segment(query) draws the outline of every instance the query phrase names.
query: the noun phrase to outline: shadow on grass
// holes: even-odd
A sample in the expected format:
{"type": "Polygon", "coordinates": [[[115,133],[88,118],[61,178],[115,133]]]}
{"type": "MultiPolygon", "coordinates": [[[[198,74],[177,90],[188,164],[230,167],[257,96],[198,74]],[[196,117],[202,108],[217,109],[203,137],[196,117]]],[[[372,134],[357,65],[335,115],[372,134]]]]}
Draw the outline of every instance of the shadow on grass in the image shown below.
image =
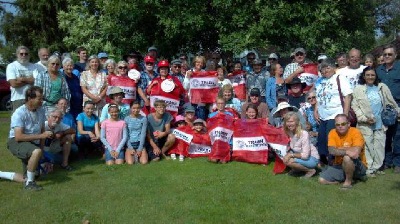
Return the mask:
{"type": "Polygon", "coordinates": [[[397,182],[394,182],[392,189],[395,190],[400,190],[400,181],[395,181],[397,182]]]}

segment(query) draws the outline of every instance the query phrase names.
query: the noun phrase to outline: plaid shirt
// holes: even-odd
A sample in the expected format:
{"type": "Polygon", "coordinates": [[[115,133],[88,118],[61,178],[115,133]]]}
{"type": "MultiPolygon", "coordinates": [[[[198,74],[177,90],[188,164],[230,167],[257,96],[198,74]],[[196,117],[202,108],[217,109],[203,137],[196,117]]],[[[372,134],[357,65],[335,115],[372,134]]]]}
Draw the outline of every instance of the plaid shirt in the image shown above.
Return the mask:
{"type": "MultiPolygon", "coordinates": [[[[48,72],[47,70],[46,72],[40,73],[38,75],[35,79],[35,84],[33,85],[41,87],[43,90],[43,97],[46,102],[51,93],[52,81],[48,72]]],[[[61,80],[61,95],[62,97],[67,99],[68,103],[70,101],[70,97],[71,97],[69,89],[66,81],[64,76],[59,72],[58,71],[58,76],[61,80]]],[[[56,102],[49,102],[47,103],[54,104],[58,102],[56,102]]]]}
{"type": "Polygon", "coordinates": [[[138,87],[142,89],[144,91],[146,90],[148,86],[154,78],[158,77],[159,76],[157,72],[154,72],[153,74],[153,78],[150,77],[147,71],[142,71],[140,77],[139,84],[138,82],[138,87]]]}

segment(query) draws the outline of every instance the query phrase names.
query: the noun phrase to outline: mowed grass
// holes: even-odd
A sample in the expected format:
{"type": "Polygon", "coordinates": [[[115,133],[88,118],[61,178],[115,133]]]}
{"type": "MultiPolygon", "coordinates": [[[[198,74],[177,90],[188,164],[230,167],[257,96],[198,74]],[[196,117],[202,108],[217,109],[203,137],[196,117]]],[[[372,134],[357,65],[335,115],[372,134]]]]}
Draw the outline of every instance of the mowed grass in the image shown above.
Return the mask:
{"type": "MultiPolygon", "coordinates": [[[[74,172],[67,172],[56,167],[55,171],[39,179],[38,183],[44,187],[43,191],[38,192],[24,191],[21,183],[0,180],[0,223],[80,223],[84,220],[88,220],[92,223],[399,223],[400,176],[388,171],[386,175],[360,183],[355,184],[353,189],[346,191],[339,190],[339,186],[322,186],[317,183],[317,176],[308,180],[282,175],[272,175],[273,162],[267,166],[233,162],[226,164],[210,164],[205,158],[187,159],[183,162],[173,161],[163,161],[146,165],[125,165],[108,167],[98,157],[82,161],[76,161],[71,164],[76,168],[74,172]]],[[[0,156],[0,171],[22,171],[21,164],[6,148],[9,125],[8,121],[2,121],[0,127],[1,145],[0,156]]]]}

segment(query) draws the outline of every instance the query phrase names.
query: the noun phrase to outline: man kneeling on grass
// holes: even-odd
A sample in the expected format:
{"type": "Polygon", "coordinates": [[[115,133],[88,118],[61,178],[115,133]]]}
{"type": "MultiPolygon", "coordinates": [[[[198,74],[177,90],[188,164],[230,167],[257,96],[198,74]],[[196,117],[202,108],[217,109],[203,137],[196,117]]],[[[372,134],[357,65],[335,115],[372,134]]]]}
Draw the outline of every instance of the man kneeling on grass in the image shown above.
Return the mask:
{"type": "Polygon", "coordinates": [[[365,142],[361,133],[358,129],[350,126],[347,115],[343,114],[338,114],[335,118],[335,129],[330,131],[328,138],[328,148],[330,155],[334,156],[333,166],[328,166],[327,169],[321,172],[319,180],[320,184],[336,184],[343,182],[341,189],[350,189],[352,186],[353,179],[366,180],[366,162],[364,146],[365,142]]]}
{"type": "Polygon", "coordinates": [[[62,159],[61,168],[62,168],[68,171],[72,171],[73,169],[69,164],[69,157],[71,149],[72,139],[72,135],[75,134],[75,130],[69,126],[61,122],[63,118],[63,113],[60,109],[56,109],[51,111],[45,124],[45,130],[53,133],[52,137],[46,139],[45,144],[44,150],[48,157],[50,157],[52,163],[56,161],[57,156],[62,150],[62,159]]]}

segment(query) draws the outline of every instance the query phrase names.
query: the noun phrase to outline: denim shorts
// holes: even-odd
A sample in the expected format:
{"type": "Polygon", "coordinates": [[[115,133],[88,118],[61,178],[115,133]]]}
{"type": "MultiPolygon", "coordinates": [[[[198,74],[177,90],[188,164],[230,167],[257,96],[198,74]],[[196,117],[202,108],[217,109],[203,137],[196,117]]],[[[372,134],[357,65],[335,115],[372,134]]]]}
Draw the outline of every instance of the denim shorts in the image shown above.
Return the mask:
{"type": "Polygon", "coordinates": [[[132,142],[128,145],[131,146],[128,148],[132,148],[136,150],[137,150],[140,144],[140,142],[138,141],[136,142],[132,142]]]}
{"type": "Polygon", "coordinates": [[[316,167],[319,161],[319,160],[312,156],[311,155],[308,159],[304,160],[305,159],[300,159],[298,158],[294,159],[294,162],[304,166],[310,169],[312,169],[316,167]]]}
{"type": "MultiPolygon", "coordinates": [[[[109,150],[105,150],[105,158],[106,162],[111,160],[115,160],[111,155],[111,154],[109,150]]],[[[124,159],[125,151],[123,150],[122,149],[119,153],[118,157],[116,158],[118,159],[122,159],[122,160],[124,159]]]]}

